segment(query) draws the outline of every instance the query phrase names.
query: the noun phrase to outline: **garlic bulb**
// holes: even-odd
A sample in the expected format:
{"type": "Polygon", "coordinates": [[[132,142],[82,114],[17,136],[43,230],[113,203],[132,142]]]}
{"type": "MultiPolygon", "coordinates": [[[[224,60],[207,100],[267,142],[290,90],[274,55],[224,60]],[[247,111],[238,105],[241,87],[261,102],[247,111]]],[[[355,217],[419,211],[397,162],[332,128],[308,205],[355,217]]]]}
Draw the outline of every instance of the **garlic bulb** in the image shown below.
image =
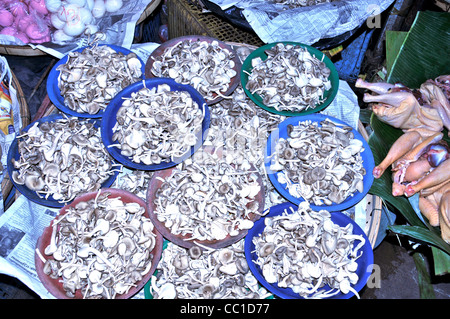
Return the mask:
{"type": "Polygon", "coordinates": [[[123,5],[123,1],[121,0],[106,0],[105,3],[105,7],[107,12],[115,12],[119,10],[122,6],[123,5]]]}
{"type": "Polygon", "coordinates": [[[67,35],[63,30],[56,30],[53,34],[53,41],[58,44],[61,44],[65,42],[72,41],[74,37],[72,36],[67,35]]]}
{"type": "Polygon", "coordinates": [[[63,28],[63,30],[67,35],[75,37],[83,33],[84,30],[86,25],[78,18],[75,18],[67,22],[63,28]]]}
{"type": "Polygon", "coordinates": [[[105,4],[104,0],[95,0],[94,3],[92,10],[92,15],[96,18],[100,18],[105,14],[106,10],[105,4]]]}
{"type": "Polygon", "coordinates": [[[54,13],[58,12],[61,7],[62,3],[62,1],[60,0],[45,0],[45,4],[47,8],[48,11],[54,13]]]}
{"type": "Polygon", "coordinates": [[[85,6],[86,2],[86,0],[65,0],[66,2],[70,4],[74,4],[81,8],[85,6]]]}
{"type": "Polygon", "coordinates": [[[118,11],[123,5],[123,0],[45,0],[45,5],[48,11],[52,13],[50,16],[50,22],[56,29],[61,30],[66,33],[67,37],[62,36],[60,32],[57,35],[55,41],[59,43],[63,42],[68,39],[72,40],[73,38],[82,34],[95,34],[99,29],[96,19],[102,18],[107,13],[112,13],[118,11]]]}
{"type": "Polygon", "coordinates": [[[59,18],[57,13],[52,13],[50,17],[50,20],[53,26],[57,29],[63,29],[66,23],[67,22],[63,21],[59,18]]]}

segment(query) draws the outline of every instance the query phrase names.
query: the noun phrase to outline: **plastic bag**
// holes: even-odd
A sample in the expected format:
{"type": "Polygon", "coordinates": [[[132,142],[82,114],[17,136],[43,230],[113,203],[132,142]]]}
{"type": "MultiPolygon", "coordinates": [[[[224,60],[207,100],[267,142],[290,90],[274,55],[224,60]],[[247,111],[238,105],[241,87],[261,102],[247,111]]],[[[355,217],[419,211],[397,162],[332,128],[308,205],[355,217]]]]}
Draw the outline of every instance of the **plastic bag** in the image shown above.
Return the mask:
{"type": "Polygon", "coordinates": [[[346,34],[350,34],[356,29],[362,26],[368,19],[381,13],[392,4],[393,0],[336,0],[329,3],[323,3],[316,5],[296,8],[287,10],[285,6],[276,4],[268,0],[201,0],[214,3],[222,10],[227,10],[233,6],[240,9],[240,13],[264,43],[269,43],[283,41],[294,41],[311,45],[323,39],[332,39],[346,34]]]}
{"type": "Polygon", "coordinates": [[[49,18],[49,13],[45,6],[45,0],[30,0],[26,2],[20,2],[16,1],[4,0],[0,7],[0,43],[8,45],[22,45],[30,43],[38,44],[50,41],[51,28],[49,18]]]}
{"type": "MultiPolygon", "coordinates": [[[[6,173],[8,152],[11,144],[15,140],[16,135],[22,128],[20,105],[17,97],[17,93],[16,89],[13,85],[13,76],[7,61],[3,56],[0,56],[0,125],[2,129],[0,131],[0,153],[1,157],[0,172],[0,183],[2,182],[6,173]]],[[[3,212],[3,197],[0,193],[0,216],[3,212]]]]}

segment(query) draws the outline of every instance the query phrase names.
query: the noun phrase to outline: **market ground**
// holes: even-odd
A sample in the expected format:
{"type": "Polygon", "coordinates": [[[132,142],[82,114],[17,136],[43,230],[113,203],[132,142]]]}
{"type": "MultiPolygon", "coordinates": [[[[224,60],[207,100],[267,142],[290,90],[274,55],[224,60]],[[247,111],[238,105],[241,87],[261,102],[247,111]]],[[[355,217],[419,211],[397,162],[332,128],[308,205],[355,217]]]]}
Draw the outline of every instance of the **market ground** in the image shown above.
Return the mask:
{"type": "MultiPolygon", "coordinates": [[[[418,275],[408,242],[392,234],[388,234],[386,238],[374,249],[374,257],[375,271],[371,281],[360,293],[362,299],[416,299],[421,298],[418,282],[418,275]]],[[[50,57],[34,57],[30,58],[22,57],[7,56],[11,69],[19,80],[25,96],[29,98],[28,103],[32,119],[45,97],[45,82],[39,85],[51,61],[50,57]],[[35,89],[38,85],[39,89],[35,89]]],[[[40,297],[18,280],[10,276],[0,275],[0,299],[37,299],[40,297]]],[[[431,269],[430,273],[436,299],[450,299],[450,274],[445,276],[433,276],[431,269]]]]}

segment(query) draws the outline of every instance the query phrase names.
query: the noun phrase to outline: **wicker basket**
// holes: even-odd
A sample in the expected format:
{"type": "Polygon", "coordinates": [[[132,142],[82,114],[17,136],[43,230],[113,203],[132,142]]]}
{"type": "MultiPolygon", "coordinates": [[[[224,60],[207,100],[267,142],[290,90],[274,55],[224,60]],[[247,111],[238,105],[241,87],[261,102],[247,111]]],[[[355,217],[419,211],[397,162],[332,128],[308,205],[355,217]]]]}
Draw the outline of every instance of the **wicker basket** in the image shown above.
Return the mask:
{"type": "MultiPolygon", "coordinates": [[[[30,114],[27,102],[19,82],[13,72],[11,70],[12,76],[12,86],[16,89],[18,102],[19,102],[22,127],[24,127],[30,124],[30,114]]],[[[3,200],[5,201],[9,195],[13,187],[13,183],[10,179],[8,174],[5,174],[4,178],[1,184],[2,190],[3,200]]]]}
{"type": "Polygon", "coordinates": [[[187,0],[167,0],[168,18],[169,38],[174,38],[189,35],[201,35],[213,37],[223,41],[227,41],[260,46],[264,45],[264,44],[255,33],[250,33],[235,27],[219,18],[211,13],[203,13],[199,7],[187,0]]]}
{"type": "MultiPolygon", "coordinates": [[[[380,197],[370,194],[366,194],[366,224],[364,230],[373,248],[374,248],[376,243],[380,225],[381,220],[382,206],[382,201],[380,197]]],[[[369,136],[364,126],[360,120],[358,123],[358,131],[363,137],[368,142],[369,136]]]]}

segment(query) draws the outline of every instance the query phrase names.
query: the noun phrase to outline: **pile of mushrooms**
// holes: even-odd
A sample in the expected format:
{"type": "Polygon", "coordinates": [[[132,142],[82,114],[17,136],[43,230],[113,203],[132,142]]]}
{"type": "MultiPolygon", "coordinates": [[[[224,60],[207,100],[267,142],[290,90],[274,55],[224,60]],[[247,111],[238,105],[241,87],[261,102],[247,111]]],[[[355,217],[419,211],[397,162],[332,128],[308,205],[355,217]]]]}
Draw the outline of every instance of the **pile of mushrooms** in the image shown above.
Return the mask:
{"type": "Polygon", "coordinates": [[[117,121],[112,130],[113,134],[112,139],[115,143],[107,147],[119,147],[121,155],[131,158],[133,162],[148,165],[176,161],[191,151],[191,147],[201,141],[202,128],[205,112],[205,105],[199,106],[187,91],[172,91],[169,85],[161,84],[156,87],[150,88],[144,87],[135,93],[129,98],[125,98],[116,115],[117,121]]]}
{"type": "Polygon", "coordinates": [[[264,60],[259,57],[255,58],[251,62],[252,68],[249,74],[246,88],[252,95],[257,94],[262,97],[263,104],[269,107],[273,107],[278,111],[293,111],[297,112],[315,108],[317,104],[321,103],[325,92],[331,88],[331,82],[328,78],[331,72],[324,62],[311,55],[307,49],[297,45],[278,43],[273,47],[264,51],[268,57],[264,60]]]}
{"type": "Polygon", "coordinates": [[[249,269],[244,254],[243,246],[245,240],[241,240],[231,246],[216,250],[203,251],[196,246],[186,249],[169,242],[166,249],[164,249],[161,259],[157,267],[157,274],[151,278],[150,292],[155,299],[220,299],[224,298],[233,299],[263,299],[272,296],[265,288],[259,286],[258,282],[249,269]]]}
{"type": "Polygon", "coordinates": [[[286,117],[268,112],[257,106],[245,93],[240,83],[228,99],[224,99],[215,104],[210,106],[210,128],[203,145],[219,148],[224,147],[227,151],[227,156],[229,161],[246,169],[251,165],[260,173],[266,195],[266,200],[265,207],[269,207],[284,200],[274,188],[268,178],[264,168],[264,150],[266,146],[268,136],[278,125],[286,117]]]}
{"type": "Polygon", "coordinates": [[[121,169],[121,165],[114,163],[112,158],[106,150],[102,143],[100,130],[89,120],[73,117],[57,119],[52,121],[35,122],[25,133],[18,136],[18,151],[20,156],[18,160],[11,159],[15,169],[12,174],[13,181],[20,185],[24,185],[39,196],[46,199],[50,197],[61,203],[69,202],[81,193],[94,191],[98,190],[107,179],[117,171],[121,169]]]}
{"type": "Polygon", "coordinates": [[[337,124],[328,119],[320,122],[310,121],[301,121],[296,125],[287,125],[288,138],[279,138],[272,147],[272,151],[269,169],[277,174],[277,179],[279,183],[283,184],[292,196],[310,201],[316,205],[328,205],[341,203],[356,192],[363,192],[363,179],[366,172],[364,168],[361,153],[364,149],[361,141],[355,137],[350,126],[337,124]]]}
{"type": "Polygon", "coordinates": [[[124,168],[122,172],[115,181],[112,188],[116,188],[128,191],[134,194],[140,198],[146,201],[148,185],[153,175],[153,171],[131,170],[124,168]]]}
{"type": "Polygon", "coordinates": [[[156,190],[154,201],[155,209],[154,213],[159,221],[175,235],[185,236],[185,240],[196,242],[222,240],[229,236],[233,237],[241,234],[241,230],[247,230],[253,226],[252,216],[259,215],[263,208],[256,198],[262,191],[260,178],[256,171],[242,168],[229,162],[226,153],[221,153],[217,150],[211,151],[198,150],[194,155],[173,169],[170,175],[165,178],[159,177],[162,181],[160,188],[156,190]]]}
{"type": "Polygon", "coordinates": [[[142,64],[136,54],[132,52],[128,54],[117,52],[109,46],[96,44],[86,48],[82,52],[76,51],[69,52],[67,62],[59,65],[56,69],[59,73],[58,82],[58,87],[62,96],[64,97],[64,104],[70,109],[79,113],[97,114],[100,111],[105,109],[108,104],[115,96],[119,91],[133,83],[137,82],[142,79],[142,64]]]}
{"type": "Polygon", "coordinates": [[[154,61],[151,68],[151,73],[157,77],[162,77],[171,78],[182,84],[189,84],[202,94],[206,101],[212,101],[224,95],[231,85],[232,79],[237,76],[236,65],[234,58],[235,54],[232,50],[222,46],[217,40],[210,41],[202,40],[183,40],[176,44],[165,49],[161,55],[151,56],[154,61]]]}
{"type": "Polygon", "coordinates": [[[302,202],[296,211],[291,207],[289,211],[285,210],[281,215],[265,218],[265,227],[262,233],[253,238],[257,258],[254,262],[260,267],[263,277],[267,282],[272,284],[276,283],[280,288],[290,288],[304,298],[328,298],[341,292],[345,294],[352,292],[359,298],[357,291],[351,285],[357,284],[359,277],[357,273],[358,265],[356,261],[362,254],[359,249],[366,243],[363,236],[353,234],[353,224],[342,227],[334,223],[329,212],[325,210],[313,211],[307,202],[302,202]]]}
{"type": "Polygon", "coordinates": [[[52,278],[61,280],[67,296],[73,298],[80,289],[83,298],[114,298],[118,295],[125,294],[151,270],[153,257],[151,253],[156,243],[156,236],[152,222],[144,214],[146,209],[137,202],[124,202],[118,197],[113,197],[107,192],[98,192],[97,196],[92,200],[78,202],[75,206],[67,208],[66,212],[55,219],[52,225],[52,231],[50,243],[43,252],[36,250],[44,265],[43,272],[52,278]]]}

